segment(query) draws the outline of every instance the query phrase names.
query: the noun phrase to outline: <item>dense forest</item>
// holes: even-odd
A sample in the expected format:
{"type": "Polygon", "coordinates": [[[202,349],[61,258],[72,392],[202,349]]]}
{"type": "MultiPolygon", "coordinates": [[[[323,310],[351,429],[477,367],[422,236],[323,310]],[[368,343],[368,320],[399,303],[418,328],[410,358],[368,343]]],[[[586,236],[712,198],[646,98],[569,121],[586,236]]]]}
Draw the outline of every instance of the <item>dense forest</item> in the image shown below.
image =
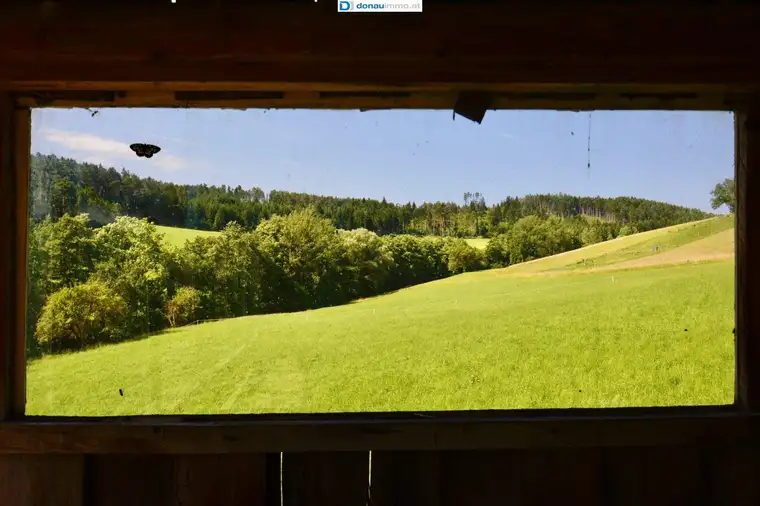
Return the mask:
{"type": "Polygon", "coordinates": [[[35,155],[32,160],[28,263],[29,268],[27,338],[29,356],[84,348],[97,344],[117,342],[198,321],[268,313],[297,311],[335,305],[460,273],[515,264],[641,231],[708,217],[704,212],[635,198],[584,198],[561,195],[539,195],[507,199],[489,208],[479,193],[465,193],[465,203],[397,204],[368,199],[346,199],[255,189],[173,184],[139,177],[130,173],[49,155],[35,155]],[[155,224],[222,230],[217,237],[197,237],[181,246],[167,245],[155,224]],[[474,249],[461,236],[490,236],[486,250],[474,249]]]}
{"type": "Polygon", "coordinates": [[[117,215],[146,218],[154,224],[206,230],[221,230],[234,221],[250,231],[274,215],[284,216],[296,210],[312,207],[337,228],[349,230],[363,228],[381,235],[400,234],[464,237],[490,237],[506,231],[510,225],[527,216],[560,217],[587,216],[643,231],[705,218],[707,213],[670,204],[631,197],[604,198],[563,195],[529,195],[522,197],[509,197],[489,207],[480,193],[465,192],[463,204],[448,202],[394,204],[383,200],[360,198],[341,198],[273,190],[267,194],[260,188],[199,185],[183,185],[136,176],[124,169],[119,170],[50,155],[32,155],[30,212],[38,220],[50,215],[55,219],[67,214],[88,213],[95,226],[112,222],[117,215]]]}

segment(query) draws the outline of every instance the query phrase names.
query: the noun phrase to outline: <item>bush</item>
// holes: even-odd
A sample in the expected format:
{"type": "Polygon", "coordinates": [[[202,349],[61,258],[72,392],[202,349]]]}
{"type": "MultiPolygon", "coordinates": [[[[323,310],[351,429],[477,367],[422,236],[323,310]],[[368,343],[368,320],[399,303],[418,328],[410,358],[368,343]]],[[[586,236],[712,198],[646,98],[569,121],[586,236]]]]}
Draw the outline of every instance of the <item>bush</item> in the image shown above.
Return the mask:
{"type": "Polygon", "coordinates": [[[340,261],[342,254],[342,243],[337,231],[327,219],[321,218],[313,208],[307,208],[293,212],[286,216],[275,216],[262,222],[256,229],[253,235],[261,254],[265,277],[263,284],[263,296],[267,303],[266,309],[271,312],[300,310],[327,306],[345,302],[339,283],[340,261]]]}
{"type": "Polygon", "coordinates": [[[453,274],[480,270],[485,267],[485,258],[483,252],[471,246],[463,239],[451,239],[446,242],[445,251],[448,260],[447,265],[448,270],[453,274]]]}
{"type": "Polygon", "coordinates": [[[508,238],[508,234],[501,234],[493,237],[488,243],[485,249],[485,258],[489,267],[494,268],[500,268],[509,266],[510,262],[510,254],[508,238]]]}
{"type": "Polygon", "coordinates": [[[80,349],[96,343],[119,341],[123,336],[123,324],[127,315],[127,305],[121,296],[104,283],[96,281],[90,281],[83,284],[64,288],[50,296],[44,306],[36,330],[36,339],[40,347],[53,352],[70,349],[80,349]]]}
{"type": "Polygon", "coordinates": [[[165,327],[166,319],[163,313],[168,289],[168,260],[162,241],[162,236],[153,225],[146,220],[127,217],[118,217],[115,222],[99,229],[94,236],[99,258],[91,278],[102,282],[113,288],[129,305],[129,318],[125,324],[130,335],[136,335],[152,332],[165,327]]]}
{"type": "Polygon", "coordinates": [[[445,244],[444,239],[426,237],[420,238],[407,235],[389,236],[383,238],[387,247],[390,252],[394,262],[394,266],[388,277],[387,288],[393,290],[445,277],[448,273],[447,257],[444,250],[445,244]]]}
{"type": "Polygon", "coordinates": [[[625,225],[620,228],[620,229],[618,233],[618,237],[622,237],[630,235],[637,234],[638,232],[637,228],[634,226],[625,225]]]}
{"type": "Polygon", "coordinates": [[[343,256],[343,275],[341,279],[342,288],[349,298],[364,297],[375,295],[381,292],[389,274],[394,265],[392,256],[387,246],[377,234],[362,228],[349,231],[340,230],[339,235],[342,240],[343,256]]]}
{"type": "Polygon", "coordinates": [[[176,327],[188,324],[198,319],[202,303],[202,295],[200,291],[192,287],[183,286],[178,289],[174,296],[167,302],[166,309],[166,315],[171,327],[176,327]]]}
{"type": "Polygon", "coordinates": [[[57,221],[53,221],[49,218],[30,230],[33,235],[29,240],[36,244],[43,269],[40,280],[44,286],[45,291],[52,293],[64,287],[69,287],[86,281],[92,270],[95,251],[93,230],[88,226],[89,217],[86,213],[74,217],[65,215],[57,221]]]}

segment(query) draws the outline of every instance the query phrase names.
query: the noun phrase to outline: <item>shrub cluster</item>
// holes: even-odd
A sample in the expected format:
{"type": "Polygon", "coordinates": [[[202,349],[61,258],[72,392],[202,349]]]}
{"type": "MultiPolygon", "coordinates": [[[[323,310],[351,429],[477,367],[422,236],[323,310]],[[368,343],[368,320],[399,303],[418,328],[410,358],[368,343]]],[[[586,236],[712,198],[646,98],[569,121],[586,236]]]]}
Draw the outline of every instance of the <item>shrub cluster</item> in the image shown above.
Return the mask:
{"type": "Polygon", "coordinates": [[[29,349],[33,353],[80,349],[98,343],[114,342],[201,320],[310,309],[340,304],[356,299],[485,267],[484,254],[460,239],[402,236],[380,236],[364,229],[336,230],[328,221],[309,208],[265,220],[252,233],[231,222],[218,237],[198,237],[179,247],[166,246],[156,227],[144,219],[121,217],[97,230],[89,227],[90,218],[85,214],[31,224],[30,244],[29,349]]]}

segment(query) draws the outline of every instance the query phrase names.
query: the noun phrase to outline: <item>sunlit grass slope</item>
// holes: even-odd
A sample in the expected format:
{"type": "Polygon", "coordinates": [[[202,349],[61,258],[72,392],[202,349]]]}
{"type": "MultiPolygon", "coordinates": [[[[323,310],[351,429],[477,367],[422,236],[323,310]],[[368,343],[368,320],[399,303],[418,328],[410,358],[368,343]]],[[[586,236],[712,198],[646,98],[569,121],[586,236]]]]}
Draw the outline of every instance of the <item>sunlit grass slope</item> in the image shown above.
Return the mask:
{"type": "MultiPolygon", "coordinates": [[[[218,236],[221,232],[211,231],[206,231],[191,229],[163,226],[157,226],[158,231],[164,235],[164,240],[167,244],[181,246],[188,240],[198,237],[211,237],[218,236]]],[[[465,239],[468,244],[479,249],[485,249],[489,241],[487,238],[472,238],[465,239]]]]}
{"type": "Polygon", "coordinates": [[[489,242],[489,238],[470,238],[465,241],[471,246],[478,249],[484,250],[487,246],[489,242]]]}
{"type": "Polygon", "coordinates": [[[163,234],[165,243],[170,245],[181,246],[188,240],[194,239],[196,237],[212,237],[217,236],[221,233],[214,231],[207,231],[174,227],[162,226],[157,226],[158,231],[163,234]]]}
{"type": "MultiPolygon", "coordinates": [[[[734,265],[732,259],[616,270],[553,270],[579,261],[575,252],[533,263],[535,275],[523,276],[514,268],[465,274],[344,306],[297,313],[247,317],[186,327],[137,341],[35,361],[29,366],[28,414],[69,415],[302,412],[690,405],[733,402],[733,317],[734,265]]],[[[586,248],[586,258],[605,258],[607,268],[626,265],[610,263],[613,257],[629,263],[633,247],[646,258],[647,242],[657,236],[663,254],[678,252],[683,262],[708,250],[726,252],[731,230],[712,224],[705,235],[691,224],[669,229],[691,236],[691,242],[668,238],[668,232],[654,231],[586,248]]]]}
{"type": "MultiPolygon", "coordinates": [[[[509,268],[510,273],[522,273],[526,274],[558,270],[581,269],[614,265],[619,263],[651,256],[657,256],[702,239],[711,237],[719,233],[733,230],[734,218],[729,215],[659,229],[623,237],[560,254],[516,265],[509,268]]],[[[719,241],[732,241],[727,234],[719,241]]],[[[652,264],[666,263],[656,261],[652,264]]],[[[729,247],[733,252],[732,242],[729,247]]],[[[721,242],[725,247],[728,243],[721,242]]]]}

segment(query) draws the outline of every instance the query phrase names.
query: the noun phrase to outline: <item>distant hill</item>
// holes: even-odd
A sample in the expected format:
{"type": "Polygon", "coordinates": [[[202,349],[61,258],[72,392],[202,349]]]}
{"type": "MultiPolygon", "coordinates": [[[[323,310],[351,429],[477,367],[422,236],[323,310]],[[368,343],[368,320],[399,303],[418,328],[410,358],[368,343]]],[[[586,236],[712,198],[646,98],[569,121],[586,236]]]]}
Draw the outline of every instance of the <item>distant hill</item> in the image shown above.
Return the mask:
{"type": "Polygon", "coordinates": [[[489,206],[479,193],[463,192],[464,204],[444,202],[398,204],[376,199],[332,197],[275,190],[268,193],[257,187],[244,189],[240,186],[181,185],[137,176],[124,169],[120,170],[52,155],[34,154],[31,159],[30,212],[37,220],[49,215],[55,218],[64,214],[87,212],[96,226],[111,222],[117,214],[145,218],[159,225],[201,230],[220,230],[233,220],[250,229],[275,214],[282,215],[312,205],[322,217],[329,218],[336,227],[346,229],[366,228],[379,234],[406,234],[469,237],[487,237],[503,231],[505,227],[525,216],[587,216],[639,232],[707,218],[713,215],[699,210],[633,197],[583,197],[560,194],[529,195],[508,198],[489,206]]]}

